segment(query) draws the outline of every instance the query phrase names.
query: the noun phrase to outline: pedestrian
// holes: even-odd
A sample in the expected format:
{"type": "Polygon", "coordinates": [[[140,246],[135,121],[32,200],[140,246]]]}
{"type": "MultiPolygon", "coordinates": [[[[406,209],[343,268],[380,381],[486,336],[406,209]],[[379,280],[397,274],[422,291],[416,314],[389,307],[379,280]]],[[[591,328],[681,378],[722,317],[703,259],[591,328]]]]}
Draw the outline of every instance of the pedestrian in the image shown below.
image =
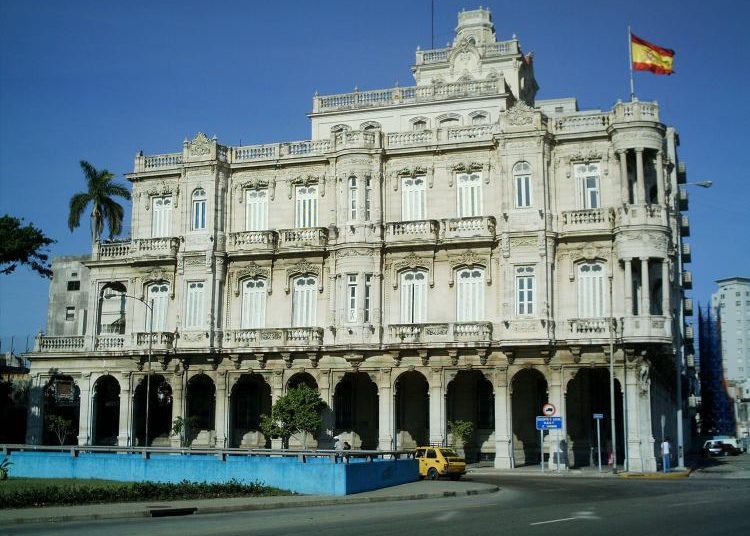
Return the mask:
{"type": "Polygon", "coordinates": [[[341,440],[339,436],[334,436],[334,450],[338,453],[344,450],[344,445],[341,440]]]}
{"type": "Polygon", "coordinates": [[[351,450],[351,445],[346,441],[344,441],[343,444],[343,450],[351,450]]]}
{"type": "Polygon", "coordinates": [[[667,474],[670,470],[670,460],[671,448],[668,437],[661,443],[661,447],[663,462],[663,472],[667,474]]]}

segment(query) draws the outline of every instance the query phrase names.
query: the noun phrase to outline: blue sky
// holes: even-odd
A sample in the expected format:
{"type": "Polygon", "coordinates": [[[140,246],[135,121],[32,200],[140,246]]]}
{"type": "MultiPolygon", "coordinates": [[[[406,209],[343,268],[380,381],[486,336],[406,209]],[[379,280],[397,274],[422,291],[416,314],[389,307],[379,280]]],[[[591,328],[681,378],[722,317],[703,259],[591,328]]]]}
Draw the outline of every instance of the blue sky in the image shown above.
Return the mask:
{"type": "MultiPolygon", "coordinates": [[[[84,254],[90,248],[88,222],[72,234],[66,227],[69,197],[84,188],[78,161],[82,159],[120,175],[132,171],[134,155],[141,149],[148,154],[180,151],[182,140],[201,130],[229,145],[309,139],[308,117],[315,90],[323,94],[412,84],[410,69],[416,47],[430,48],[430,1],[346,1],[208,2],[191,0],[151,2],[1,0],[0,5],[0,212],[24,218],[58,241],[51,249],[53,255],[84,254]]],[[[576,96],[582,108],[610,108],[618,98],[628,98],[627,25],[641,37],[676,51],[676,75],[669,77],[636,72],[636,92],[641,99],[659,101],[663,121],[677,127],[681,136],[680,158],[688,164],[689,181],[714,180],[711,190],[692,188],[690,201],[693,297],[705,304],[717,278],[750,274],[749,177],[742,165],[748,151],[750,38],[745,24],[750,14],[750,2],[686,0],[540,0],[520,2],[482,0],[491,9],[500,40],[517,35],[525,52],[533,51],[540,98],[576,96]]],[[[0,336],[4,352],[15,335],[16,349],[24,349],[26,337],[45,327],[48,282],[21,267],[14,275],[0,277],[0,336]]],[[[452,39],[457,11],[479,7],[470,1],[435,0],[435,47],[452,39]]]]}

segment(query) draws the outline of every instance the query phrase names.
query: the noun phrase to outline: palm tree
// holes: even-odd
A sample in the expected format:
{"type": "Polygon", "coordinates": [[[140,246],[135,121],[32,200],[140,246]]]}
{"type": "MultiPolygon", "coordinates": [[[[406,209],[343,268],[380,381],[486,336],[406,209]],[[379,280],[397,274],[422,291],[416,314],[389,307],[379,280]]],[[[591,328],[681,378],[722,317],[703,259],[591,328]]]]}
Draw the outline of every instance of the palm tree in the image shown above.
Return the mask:
{"type": "Polygon", "coordinates": [[[82,214],[88,205],[92,203],[91,222],[92,242],[96,242],[100,237],[104,229],[105,220],[109,229],[109,235],[110,239],[119,234],[122,229],[122,222],[124,218],[124,208],[113,198],[120,197],[130,201],[131,195],[127,188],[114,182],[115,175],[106,170],[99,171],[86,161],[81,160],[80,164],[87,182],[87,191],[74,194],[71,198],[68,225],[71,231],[79,227],[82,214]]]}

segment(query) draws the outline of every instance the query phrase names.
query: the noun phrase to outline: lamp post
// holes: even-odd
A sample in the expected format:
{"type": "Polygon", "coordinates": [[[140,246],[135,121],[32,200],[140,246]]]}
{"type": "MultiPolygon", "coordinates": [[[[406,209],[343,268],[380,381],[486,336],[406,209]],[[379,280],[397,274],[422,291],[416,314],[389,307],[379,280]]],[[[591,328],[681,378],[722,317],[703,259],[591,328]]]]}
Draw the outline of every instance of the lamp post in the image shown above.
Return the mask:
{"type": "MultiPolygon", "coordinates": [[[[676,367],[676,400],[677,410],[676,414],[677,436],[677,469],[684,469],[684,442],[683,419],[683,408],[682,379],[684,352],[684,341],[681,340],[676,367]]],[[[708,189],[713,185],[713,181],[709,180],[684,183],[684,186],[695,186],[708,189]]],[[[684,325],[684,309],[679,312],[680,322],[680,334],[684,325]]],[[[682,272],[682,261],[680,255],[680,272],[682,272]]],[[[680,244],[683,242],[680,234],[680,244]]]]}
{"type": "Polygon", "coordinates": [[[149,428],[150,406],[150,381],[152,369],[151,366],[152,358],[153,336],[153,312],[154,298],[150,299],[148,302],[142,298],[136,296],[125,294],[126,288],[122,283],[117,282],[110,284],[107,288],[121,293],[117,294],[113,293],[104,296],[105,299],[119,296],[136,300],[142,302],[149,312],[148,352],[147,356],[148,360],[148,366],[146,380],[146,404],[145,427],[145,439],[144,446],[148,448],[149,442],[149,428]]]}

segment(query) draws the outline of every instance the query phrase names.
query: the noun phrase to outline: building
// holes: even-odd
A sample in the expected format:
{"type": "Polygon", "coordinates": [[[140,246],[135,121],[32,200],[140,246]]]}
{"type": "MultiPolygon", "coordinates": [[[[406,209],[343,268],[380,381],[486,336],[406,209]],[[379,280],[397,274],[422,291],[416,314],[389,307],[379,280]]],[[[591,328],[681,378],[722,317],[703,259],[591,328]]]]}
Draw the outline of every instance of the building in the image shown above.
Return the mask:
{"type": "Polygon", "coordinates": [[[714,315],[720,323],[720,333],[723,376],[725,380],[728,393],[734,402],[736,429],[737,436],[741,438],[750,436],[750,278],[735,277],[717,280],[718,289],[711,297],[711,305],[714,315]]]}
{"type": "Polygon", "coordinates": [[[44,441],[43,415],[62,407],[78,425],[78,443],[141,445],[146,441],[146,390],[150,390],[149,444],[170,444],[170,424],[176,416],[192,415],[198,423],[193,445],[257,447],[271,444],[258,430],[259,417],[288,389],[302,383],[315,387],[330,407],[316,445],[329,448],[336,433],[358,448],[403,448],[447,440],[449,420],[472,420],[477,431],[466,447],[469,458],[493,460],[497,468],[537,463],[541,446],[534,419],[549,401],[563,418],[564,429],[550,438],[564,442],[572,466],[592,464],[597,437],[593,413],[604,413],[603,434],[608,441],[614,412],[618,461],[635,470],[654,470],[661,415],[669,415],[668,430],[675,438],[675,385],[684,341],[693,335],[683,324],[683,288],[689,288],[690,273],[681,269],[690,252],[682,240],[690,228],[679,208],[686,206],[684,168],[677,158],[678,133],[660,121],[658,105],[646,101],[619,102],[610,110],[579,111],[576,99],[536,100],[535,65],[516,39],[498,40],[488,9],[460,12],[452,46],[415,52],[414,86],[313,97],[311,140],[229,148],[200,133],[174,154],[136,155],[133,174],[132,239],[97,243],[79,269],[55,267],[49,326],[31,357],[36,411],[30,413],[28,442],[44,441]],[[56,299],[73,279],[70,270],[85,278],[86,304],[73,310],[69,325],[58,320],[80,301],[56,299]],[[613,348],[615,408],[610,412],[609,351],[613,348]]]}

